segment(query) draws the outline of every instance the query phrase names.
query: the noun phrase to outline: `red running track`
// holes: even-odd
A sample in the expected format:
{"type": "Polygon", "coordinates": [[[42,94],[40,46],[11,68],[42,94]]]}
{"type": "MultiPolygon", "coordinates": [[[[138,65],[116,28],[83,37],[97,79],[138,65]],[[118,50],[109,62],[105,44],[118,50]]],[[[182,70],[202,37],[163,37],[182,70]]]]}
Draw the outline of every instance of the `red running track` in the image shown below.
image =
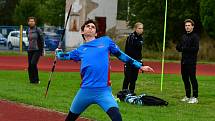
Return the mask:
{"type": "MultiPolygon", "coordinates": [[[[65,114],[58,112],[50,110],[49,110],[42,108],[38,108],[31,106],[23,104],[19,104],[17,103],[11,102],[4,100],[0,100],[0,121],[64,121],[66,116],[65,114]]],[[[91,121],[91,120],[83,118],[80,118],[76,121],[91,121]]]]}
{"type": "MultiPolygon", "coordinates": [[[[23,56],[0,56],[0,70],[26,70],[28,66],[27,63],[27,57],[23,56]]],[[[78,72],[79,70],[79,63],[72,61],[58,61],[56,65],[56,67],[55,71],[66,72],[78,72]]],[[[197,67],[197,75],[215,76],[215,64],[198,64],[197,67]]],[[[180,74],[180,63],[176,63],[170,62],[169,63],[165,63],[164,72],[166,74],[180,74]]],[[[46,71],[50,71],[52,67],[53,60],[52,58],[42,57],[40,60],[38,66],[40,71],[41,70],[46,71]]],[[[123,72],[123,63],[118,60],[114,60],[112,61],[111,62],[111,71],[114,72],[123,72]]],[[[161,72],[161,63],[159,62],[146,62],[143,64],[153,67],[155,71],[155,73],[160,74],[161,72]]]]}

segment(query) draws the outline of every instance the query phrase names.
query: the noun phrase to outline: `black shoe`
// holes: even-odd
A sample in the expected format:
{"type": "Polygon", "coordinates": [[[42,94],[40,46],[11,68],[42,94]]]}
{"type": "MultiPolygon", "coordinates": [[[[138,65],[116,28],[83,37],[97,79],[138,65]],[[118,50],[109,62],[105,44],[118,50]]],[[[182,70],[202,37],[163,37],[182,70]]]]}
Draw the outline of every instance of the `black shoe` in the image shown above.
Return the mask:
{"type": "Polygon", "coordinates": [[[131,91],[131,96],[136,96],[136,93],[132,92],[131,91]]]}

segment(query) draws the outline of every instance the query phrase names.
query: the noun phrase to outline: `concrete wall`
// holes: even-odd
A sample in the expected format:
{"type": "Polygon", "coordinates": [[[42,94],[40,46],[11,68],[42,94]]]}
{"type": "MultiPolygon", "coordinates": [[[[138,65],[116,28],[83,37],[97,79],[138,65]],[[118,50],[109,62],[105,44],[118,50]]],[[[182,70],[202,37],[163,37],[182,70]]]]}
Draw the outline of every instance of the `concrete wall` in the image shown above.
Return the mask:
{"type": "Polygon", "coordinates": [[[93,12],[91,12],[86,16],[89,18],[94,18],[96,16],[102,17],[106,17],[106,31],[107,31],[111,28],[116,26],[117,8],[117,0],[91,0],[98,3],[100,5],[95,9],[91,11],[93,12]]]}

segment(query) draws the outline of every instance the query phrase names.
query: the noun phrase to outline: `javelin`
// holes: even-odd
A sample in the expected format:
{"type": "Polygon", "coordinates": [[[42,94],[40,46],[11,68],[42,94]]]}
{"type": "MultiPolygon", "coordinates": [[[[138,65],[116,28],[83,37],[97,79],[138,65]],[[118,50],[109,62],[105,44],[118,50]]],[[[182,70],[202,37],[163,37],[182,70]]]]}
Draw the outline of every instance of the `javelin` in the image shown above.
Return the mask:
{"type": "MultiPolygon", "coordinates": [[[[56,55],[53,63],[52,69],[49,76],[49,79],[45,94],[45,99],[47,97],[48,91],[51,81],[53,73],[55,69],[55,67],[57,60],[57,58],[56,55]]],[[[65,33],[65,32],[67,25],[71,10],[72,6],[72,4],[71,4],[67,17],[66,22],[64,26],[64,28],[62,34],[61,39],[59,43],[58,48],[61,48],[61,43],[63,40],[65,33]]]]}

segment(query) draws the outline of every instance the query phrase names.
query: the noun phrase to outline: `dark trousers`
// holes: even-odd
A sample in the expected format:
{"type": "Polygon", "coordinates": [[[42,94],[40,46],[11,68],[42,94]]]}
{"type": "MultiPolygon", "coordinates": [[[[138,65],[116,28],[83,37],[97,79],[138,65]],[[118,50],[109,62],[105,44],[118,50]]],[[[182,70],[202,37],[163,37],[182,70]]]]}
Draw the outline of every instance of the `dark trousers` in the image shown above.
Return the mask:
{"type": "MultiPolygon", "coordinates": [[[[108,109],[108,111],[106,112],[110,118],[111,120],[112,121],[122,121],[122,118],[118,108],[114,107],[110,107],[112,108],[108,109]]],[[[76,114],[71,112],[70,110],[65,120],[66,121],[76,121],[76,118],[77,120],[80,114],[76,114]]]]}
{"type": "Polygon", "coordinates": [[[134,93],[135,89],[136,81],[138,77],[138,75],[139,69],[131,65],[127,64],[125,64],[124,67],[124,78],[123,85],[122,89],[128,89],[132,92],[130,93],[134,93]]]}
{"type": "Polygon", "coordinates": [[[198,83],[196,77],[196,64],[181,64],[181,70],[182,78],[184,83],[186,94],[186,95],[189,99],[191,96],[191,86],[192,84],[193,97],[196,97],[197,99],[198,95],[198,83]]]}
{"type": "Polygon", "coordinates": [[[30,83],[38,83],[39,81],[38,70],[37,65],[41,54],[40,51],[28,51],[28,72],[30,83]]]}

